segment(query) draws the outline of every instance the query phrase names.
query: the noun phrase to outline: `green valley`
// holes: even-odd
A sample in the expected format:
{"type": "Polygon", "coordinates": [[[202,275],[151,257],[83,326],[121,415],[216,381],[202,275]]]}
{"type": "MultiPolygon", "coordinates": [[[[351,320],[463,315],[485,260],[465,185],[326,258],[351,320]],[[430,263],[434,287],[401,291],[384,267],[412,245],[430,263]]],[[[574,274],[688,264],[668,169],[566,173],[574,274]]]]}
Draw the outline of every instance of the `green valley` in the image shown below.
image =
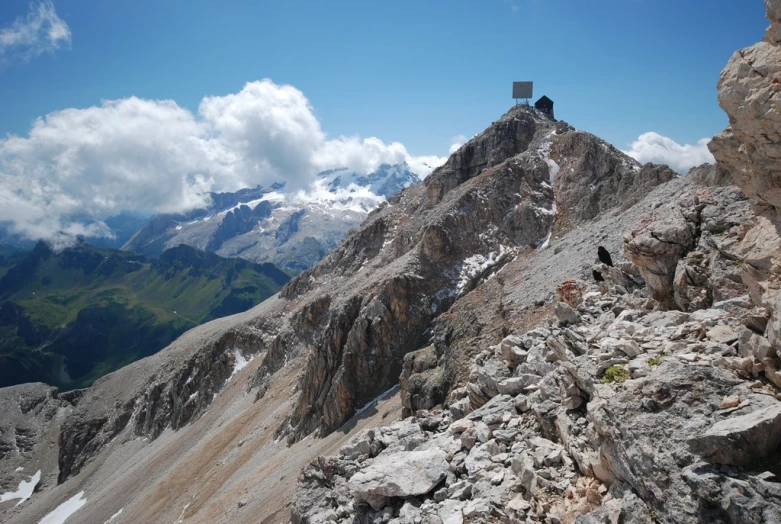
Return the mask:
{"type": "Polygon", "coordinates": [[[186,330],[209,320],[246,310],[277,292],[289,280],[290,276],[271,264],[257,264],[238,259],[227,259],[183,245],[168,250],[152,261],[135,253],[99,248],[83,243],[56,253],[43,243],[39,243],[27,254],[5,254],[6,266],[0,280],[0,387],[27,382],[42,381],[66,390],[88,386],[98,378],[129,363],[159,351],[186,330]]]}

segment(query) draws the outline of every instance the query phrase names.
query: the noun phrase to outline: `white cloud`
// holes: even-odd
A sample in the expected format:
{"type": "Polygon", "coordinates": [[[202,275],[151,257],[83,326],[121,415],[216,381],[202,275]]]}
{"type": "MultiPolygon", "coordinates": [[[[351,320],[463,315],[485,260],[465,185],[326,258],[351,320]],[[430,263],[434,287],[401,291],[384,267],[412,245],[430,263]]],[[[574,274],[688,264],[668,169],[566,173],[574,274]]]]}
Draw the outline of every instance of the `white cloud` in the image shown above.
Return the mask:
{"type": "Polygon", "coordinates": [[[198,110],[205,122],[234,155],[234,161],[244,175],[252,179],[277,179],[285,177],[290,185],[298,185],[311,174],[312,157],[325,141],[325,137],[309,103],[301,91],[289,85],[280,86],[268,80],[247,84],[239,93],[203,98],[198,110]]]}
{"type": "Polygon", "coordinates": [[[43,53],[57,50],[63,47],[69,47],[71,43],[71,32],[69,26],[57,15],[53,2],[49,0],[30,3],[30,10],[27,16],[18,18],[9,26],[0,29],[0,60],[6,60],[10,58],[18,58],[25,60],[43,53]]]}
{"type": "Polygon", "coordinates": [[[393,142],[388,144],[375,137],[363,139],[356,137],[339,137],[332,140],[325,141],[315,153],[313,158],[317,171],[339,167],[347,167],[359,172],[370,172],[381,164],[397,164],[403,162],[407,162],[413,172],[423,178],[427,177],[434,169],[445,162],[446,158],[433,155],[423,156],[412,156],[401,142],[393,142]]]}
{"type": "Polygon", "coordinates": [[[84,109],[64,109],[35,120],[27,136],[9,136],[0,140],[0,223],[9,225],[13,233],[60,242],[72,233],[90,236],[110,234],[101,220],[122,211],[157,212],[180,212],[205,204],[209,191],[228,191],[285,180],[290,192],[309,187],[318,171],[345,166],[359,172],[369,172],[381,164],[406,162],[422,177],[446,160],[436,156],[411,156],[401,142],[387,144],[378,138],[340,137],[328,140],[306,97],[298,89],[264,80],[248,83],[238,94],[204,97],[196,114],[170,100],[145,100],[134,97],[110,101],[84,109]]]}
{"type": "Polygon", "coordinates": [[[463,135],[458,135],[451,138],[451,144],[449,149],[449,153],[452,154],[456,152],[462,145],[468,141],[467,137],[463,135]]]}
{"type": "Polygon", "coordinates": [[[699,139],[695,145],[678,143],[672,139],[653,132],[648,132],[641,135],[631,145],[630,150],[623,152],[642,163],[650,162],[668,165],[677,172],[684,174],[692,167],[706,163],[711,163],[715,161],[707,146],[710,140],[709,138],[699,139]]]}

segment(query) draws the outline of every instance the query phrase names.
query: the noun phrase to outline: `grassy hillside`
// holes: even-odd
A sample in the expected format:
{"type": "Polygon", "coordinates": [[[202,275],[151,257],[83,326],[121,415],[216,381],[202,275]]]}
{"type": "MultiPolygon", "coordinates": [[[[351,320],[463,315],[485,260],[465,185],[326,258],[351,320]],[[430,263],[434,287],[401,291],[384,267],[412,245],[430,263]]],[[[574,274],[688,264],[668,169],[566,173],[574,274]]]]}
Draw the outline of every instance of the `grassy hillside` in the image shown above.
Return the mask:
{"type": "Polygon", "coordinates": [[[31,381],[42,381],[66,389],[85,387],[101,376],[131,362],[160,350],[189,328],[212,319],[246,310],[275,293],[289,280],[289,276],[271,264],[254,264],[243,260],[227,259],[183,245],[166,251],[152,262],[140,255],[82,244],[55,254],[44,243],[40,243],[0,277],[0,387],[31,381]]]}
{"type": "Polygon", "coordinates": [[[15,265],[25,257],[27,253],[23,250],[17,249],[11,246],[4,245],[0,244],[0,278],[2,278],[9,269],[15,265]]]}

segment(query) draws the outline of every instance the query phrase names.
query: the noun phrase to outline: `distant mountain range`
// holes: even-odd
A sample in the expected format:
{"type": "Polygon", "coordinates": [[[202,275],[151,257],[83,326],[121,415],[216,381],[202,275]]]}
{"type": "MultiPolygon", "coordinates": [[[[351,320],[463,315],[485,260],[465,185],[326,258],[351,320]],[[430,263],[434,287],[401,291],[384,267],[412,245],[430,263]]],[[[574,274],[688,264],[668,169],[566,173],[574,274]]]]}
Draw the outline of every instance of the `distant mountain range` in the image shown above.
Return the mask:
{"type": "Polygon", "coordinates": [[[212,205],[208,208],[194,210],[184,214],[161,214],[153,217],[123,245],[121,249],[145,254],[152,257],[173,246],[185,244],[226,257],[238,257],[254,262],[271,262],[289,272],[298,273],[312,266],[341,241],[349,230],[359,225],[371,210],[406,187],[420,182],[420,178],[412,172],[406,163],[394,165],[384,164],[370,174],[363,174],[347,169],[330,170],[319,174],[314,185],[308,192],[285,192],[282,183],[266,188],[243,189],[235,193],[211,193],[212,205]]]}
{"type": "Polygon", "coordinates": [[[358,226],[371,210],[406,187],[421,182],[405,163],[396,165],[384,164],[368,175],[345,169],[323,171],[308,191],[286,191],[283,183],[244,189],[231,193],[212,193],[210,207],[177,214],[162,214],[151,217],[123,213],[105,221],[116,236],[108,239],[91,239],[56,254],[44,243],[33,244],[2,231],[0,239],[14,245],[0,247],[0,387],[26,382],[42,381],[66,389],[85,387],[109,372],[163,348],[185,330],[209,320],[243,311],[277,292],[291,276],[312,267],[353,228],[358,226]]]}
{"type": "Polygon", "coordinates": [[[398,193],[403,189],[421,181],[418,175],[411,172],[409,166],[405,163],[393,165],[383,164],[375,171],[365,175],[356,172],[345,168],[325,171],[318,175],[318,183],[326,182],[329,192],[336,194],[341,190],[347,190],[351,192],[356,192],[361,189],[367,189],[375,195],[388,198],[398,193]]]}
{"type": "Polygon", "coordinates": [[[116,250],[99,248],[83,243],[56,254],[41,241],[28,253],[0,251],[0,387],[26,382],[42,381],[66,389],[89,386],[95,379],[122,366],[160,350],[186,330],[206,321],[246,310],[277,292],[290,279],[289,275],[270,264],[255,264],[244,260],[228,259],[184,245],[167,250],[151,261],[142,255],[116,250]]]}

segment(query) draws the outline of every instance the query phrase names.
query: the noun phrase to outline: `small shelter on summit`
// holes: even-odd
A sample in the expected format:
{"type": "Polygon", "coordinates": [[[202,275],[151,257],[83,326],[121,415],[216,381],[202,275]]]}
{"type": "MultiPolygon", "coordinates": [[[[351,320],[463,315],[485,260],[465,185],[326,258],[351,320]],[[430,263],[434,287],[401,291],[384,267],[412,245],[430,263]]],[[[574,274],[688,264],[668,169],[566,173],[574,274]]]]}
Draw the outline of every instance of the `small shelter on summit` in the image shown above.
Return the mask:
{"type": "Polygon", "coordinates": [[[554,103],[551,99],[544,95],[540,99],[535,102],[534,107],[540,111],[545,113],[549,115],[554,120],[554,114],[553,107],[554,103]]]}

